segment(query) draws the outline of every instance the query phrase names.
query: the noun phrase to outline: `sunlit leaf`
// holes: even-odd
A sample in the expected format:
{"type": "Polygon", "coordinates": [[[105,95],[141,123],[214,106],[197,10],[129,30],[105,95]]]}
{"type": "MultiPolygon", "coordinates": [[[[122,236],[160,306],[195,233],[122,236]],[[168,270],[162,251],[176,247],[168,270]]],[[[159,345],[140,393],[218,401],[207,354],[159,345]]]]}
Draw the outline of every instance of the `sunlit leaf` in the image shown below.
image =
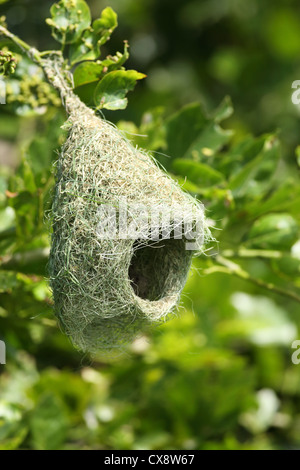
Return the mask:
{"type": "Polygon", "coordinates": [[[110,36],[118,24],[117,19],[117,15],[112,8],[108,7],[101,12],[101,17],[93,22],[92,26],[96,34],[100,36],[98,43],[99,48],[109,40],[110,36]]]}
{"type": "Polygon", "coordinates": [[[188,178],[189,181],[196,184],[201,187],[202,186],[214,185],[223,181],[223,175],[211,167],[207,165],[202,163],[184,159],[175,159],[173,162],[173,168],[176,173],[188,178]]]}
{"type": "Polygon", "coordinates": [[[77,66],[73,74],[75,87],[77,87],[88,84],[92,82],[98,82],[103,71],[103,67],[104,67],[102,63],[88,62],[83,62],[77,66]]]}
{"type": "Polygon", "coordinates": [[[269,214],[258,219],[253,225],[248,235],[247,244],[248,245],[256,248],[289,250],[299,237],[299,226],[293,217],[288,214],[269,214]]]}
{"type": "Polygon", "coordinates": [[[63,44],[68,44],[76,42],[80,37],[84,30],[90,26],[91,16],[89,8],[87,4],[84,0],[61,0],[60,2],[53,4],[50,10],[52,18],[47,20],[47,24],[51,26],[53,37],[59,42],[63,44]]]}
{"type": "Polygon", "coordinates": [[[127,92],[133,89],[137,81],[145,77],[144,74],[131,70],[127,70],[125,71],[121,70],[111,72],[104,76],[104,77],[97,86],[94,95],[95,103],[98,109],[103,108],[113,110],[126,108],[127,104],[127,100],[126,96],[127,92]]]}
{"type": "Polygon", "coordinates": [[[207,125],[209,121],[201,105],[197,103],[186,106],[181,110],[176,113],[167,120],[166,125],[167,154],[175,158],[182,158],[203,129],[207,125]]]}
{"type": "MultiPolygon", "coordinates": [[[[229,187],[235,197],[257,195],[255,194],[261,195],[269,188],[272,183],[271,177],[275,173],[280,155],[280,145],[277,138],[271,135],[272,136],[266,136],[262,148],[256,156],[240,167],[238,171],[230,178],[229,187]]],[[[257,142],[258,147],[254,154],[260,149],[262,144],[260,140],[257,142]]]]}

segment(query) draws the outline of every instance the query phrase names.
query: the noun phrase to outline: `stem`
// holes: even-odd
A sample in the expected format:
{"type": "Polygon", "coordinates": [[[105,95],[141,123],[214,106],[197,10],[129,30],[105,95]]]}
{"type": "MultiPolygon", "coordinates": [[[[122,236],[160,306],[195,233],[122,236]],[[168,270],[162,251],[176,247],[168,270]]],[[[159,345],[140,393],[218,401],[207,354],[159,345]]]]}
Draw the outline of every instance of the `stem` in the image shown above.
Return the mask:
{"type": "Polygon", "coordinates": [[[72,114],[79,118],[83,115],[91,117],[95,117],[95,113],[81,101],[78,96],[74,94],[72,84],[72,77],[68,71],[61,51],[47,51],[49,56],[45,58],[46,52],[42,53],[25,42],[9,31],[4,26],[0,26],[0,34],[13,41],[22,51],[26,53],[28,57],[42,68],[48,81],[53,87],[59,91],[62,102],[68,114],[72,114]],[[52,55],[56,57],[51,59],[48,57],[52,55]]]}
{"type": "Polygon", "coordinates": [[[0,26],[0,34],[10,39],[21,49],[36,63],[42,66],[42,60],[39,51],[34,48],[9,31],[4,26],[0,26]]]}
{"type": "Polygon", "coordinates": [[[35,250],[27,252],[22,253],[18,253],[11,255],[5,255],[0,258],[0,268],[6,270],[21,270],[25,267],[31,264],[42,263],[46,264],[48,260],[50,251],[49,248],[40,248],[35,250]]]}
{"type": "Polygon", "coordinates": [[[227,259],[220,255],[217,255],[215,259],[221,266],[214,266],[205,270],[204,269],[204,274],[212,274],[217,272],[222,273],[233,275],[241,279],[246,280],[257,286],[261,287],[275,293],[289,298],[300,303],[300,296],[294,292],[289,290],[286,290],[274,285],[273,283],[269,283],[257,278],[252,277],[249,273],[244,270],[237,264],[227,259]]]}
{"type": "Polygon", "coordinates": [[[290,256],[290,253],[284,253],[280,251],[274,250],[249,249],[241,247],[237,250],[232,250],[228,249],[223,251],[222,254],[225,258],[260,258],[275,259],[279,259],[285,256],[290,256]]]}

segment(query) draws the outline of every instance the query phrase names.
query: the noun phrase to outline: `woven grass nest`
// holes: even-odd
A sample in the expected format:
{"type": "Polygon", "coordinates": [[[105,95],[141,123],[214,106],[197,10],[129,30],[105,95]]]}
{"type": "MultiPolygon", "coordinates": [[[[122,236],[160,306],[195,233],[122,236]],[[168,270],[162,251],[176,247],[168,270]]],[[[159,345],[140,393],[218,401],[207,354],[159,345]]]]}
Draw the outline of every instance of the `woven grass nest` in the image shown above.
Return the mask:
{"type": "MultiPolygon", "coordinates": [[[[93,353],[104,349],[113,350],[129,342],[148,326],[165,319],[177,307],[195,251],[187,248],[185,237],[174,239],[174,230],[183,221],[180,209],[184,206],[191,215],[192,220],[201,219],[203,227],[202,243],[211,236],[205,224],[202,205],[181,189],[157,164],[151,156],[132,145],[112,124],[98,117],[68,90],[64,97],[66,109],[69,113],[68,125],[69,130],[67,139],[61,150],[57,164],[55,192],[52,211],[53,228],[49,266],[50,282],[54,297],[55,313],[63,329],[78,349],[93,353]],[[100,237],[99,231],[107,221],[99,210],[108,205],[118,208],[125,199],[129,207],[137,203],[152,207],[170,208],[172,215],[167,227],[159,220],[155,226],[160,239],[153,240],[147,230],[146,219],[142,237],[100,237]]],[[[129,209],[129,222],[135,219],[129,209]]]]}

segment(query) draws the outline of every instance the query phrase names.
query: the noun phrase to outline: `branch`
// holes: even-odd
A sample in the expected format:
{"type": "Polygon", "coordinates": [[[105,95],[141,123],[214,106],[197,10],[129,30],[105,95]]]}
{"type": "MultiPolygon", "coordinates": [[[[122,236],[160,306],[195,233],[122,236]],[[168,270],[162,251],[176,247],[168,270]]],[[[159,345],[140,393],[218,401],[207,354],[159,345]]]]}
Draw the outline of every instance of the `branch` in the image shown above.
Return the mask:
{"type": "Polygon", "coordinates": [[[4,26],[0,26],[0,35],[2,35],[9,39],[11,39],[21,50],[27,54],[29,58],[39,65],[42,66],[42,59],[40,54],[39,51],[34,48],[9,31],[4,26]]]}
{"type": "Polygon", "coordinates": [[[227,259],[220,255],[217,255],[215,259],[220,266],[213,266],[210,268],[204,270],[204,274],[212,274],[217,272],[227,274],[233,275],[241,279],[246,280],[257,286],[261,287],[279,295],[287,297],[291,299],[300,303],[300,296],[292,291],[283,289],[275,285],[253,277],[246,271],[242,269],[239,265],[227,259]]]}
{"type": "Polygon", "coordinates": [[[278,259],[282,258],[285,256],[290,256],[290,253],[284,253],[280,251],[274,250],[249,249],[241,247],[237,250],[233,250],[229,249],[222,252],[222,256],[226,258],[257,258],[278,259]]]}
{"type": "Polygon", "coordinates": [[[53,87],[59,91],[61,97],[62,103],[68,114],[80,115],[81,114],[95,116],[94,112],[83,103],[78,96],[73,93],[73,79],[71,74],[67,69],[67,65],[64,59],[61,51],[46,51],[42,53],[28,44],[12,33],[5,27],[0,25],[0,34],[11,40],[34,62],[42,68],[48,81],[53,87]]]}
{"type": "Polygon", "coordinates": [[[0,269],[9,270],[21,270],[25,267],[29,265],[38,263],[42,263],[46,264],[48,260],[49,256],[50,250],[49,248],[41,248],[27,252],[22,253],[18,253],[11,255],[5,255],[0,257],[0,269]]]}

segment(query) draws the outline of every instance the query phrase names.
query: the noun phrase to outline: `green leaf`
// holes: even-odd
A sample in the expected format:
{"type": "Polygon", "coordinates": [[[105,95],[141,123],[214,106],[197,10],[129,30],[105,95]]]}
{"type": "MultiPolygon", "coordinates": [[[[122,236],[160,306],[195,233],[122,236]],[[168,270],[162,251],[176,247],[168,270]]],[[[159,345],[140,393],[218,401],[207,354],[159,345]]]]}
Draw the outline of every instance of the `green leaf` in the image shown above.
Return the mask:
{"type": "Polygon", "coordinates": [[[226,96],[215,111],[214,112],[212,116],[214,118],[215,122],[219,123],[228,118],[232,115],[234,110],[233,107],[231,99],[229,96],[226,96]]]}
{"type": "Polygon", "coordinates": [[[97,38],[93,31],[89,30],[85,30],[79,40],[75,42],[70,45],[69,54],[69,60],[72,66],[77,63],[84,60],[95,60],[99,55],[97,48],[97,38]]]}
{"type": "Polygon", "coordinates": [[[114,71],[107,74],[99,83],[96,88],[94,95],[94,100],[98,110],[103,108],[112,110],[119,109],[125,109],[127,105],[127,100],[126,96],[127,92],[133,89],[137,81],[145,77],[144,74],[131,70],[127,70],[125,71],[122,70],[118,71],[114,71]]]}
{"type": "Polygon", "coordinates": [[[251,246],[253,248],[289,250],[299,237],[299,226],[293,217],[289,214],[269,214],[258,219],[253,225],[248,235],[247,246],[251,246]]]}
{"type": "Polygon", "coordinates": [[[176,173],[188,178],[188,180],[195,184],[199,186],[206,186],[213,185],[219,183],[224,179],[222,174],[217,171],[211,167],[207,165],[202,163],[184,159],[175,159],[172,166],[176,173]]]}
{"type": "Polygon", "coordinates": [[[175,158],[180,158],[184,156],[191,144],[192,144],[209,121],[204,112],[202,106],[198,103],[194,103],[184,107],[183,109],[176,113],[167,120],[166,125],[167,154],[175,158]]]}
{"type": "Polygon", "coordinates": [[[110,38],[110,36],[114,30],[118,25],[117,18],[117,14],[109,6],[102,11],[100,18],[94,21],[92,27],[96,34],[101,36],[99,40],[98,39],[98,43],[99,51],[101,46],[107,42],[110,38]]]}
{"type": "Polygon", "coordinates": [[[232,130],[225,130],[220,127],[217,123],[212,122],[206,126],[201,133],[188,149],[184,156],[186,158],[202,159],[204,155],[205,156],[211,157],[225,145],[229,142],[233,134],[232,130]]]}
{"type": "MultiPolygon", "coordinates": [[[[110,7],[104,9],[99,19],[93,22],[93,26],[83,32],[82,36],[74,43],[70,45],[69,58],[71,65],[73,65],[80,61],[87,60],[94,60],[100,57],[100,47],[108,41],[112,32],[117,26],[117,15],[110,7]]],[[[124,58],[124,62],[128,58],[127,45],[126,50],[126,57],[124,58]]],[[[104,64],[105,67],[108,64],[104,64]]],[[[116,53],[121,55],[121,53],[116,53]]]]}
{"type": "Polygon", "coordinates": [[[288,276],[293,280],[300,277],[300,259],[294,258],[290,256],[284,256],[281,258],[272,260],[272,265],[273,269],[281,275],[283,274],[286,276],[288,276]]]}
{"type": "Polygon", "coordinates": [[[73,75],[75,88],[90,83],[94,82],[98,82],[103,71],[103,67],[102,63],[88,62],[83,62],[77,66],[73,75]]]}
{"type": "Polygon", "coordinates": [[[85,62],[81,63],[76,67],[73,75],[74,79],[75,87],[83,86],[89,83],[96,82],[96,83],[101,79],[103,75],[120,68],[123,64],[129,57],[128,48],[128,44],[125,40],[124,49],[124,53],[117,52],[115,56],[109,56],[102,61],[92,62],[85,62]]]}
{"type": "Polygon", "coordinates": [[[262,150],[260,151],[262,143],[260,138],[258,142],[254,142],[254,148],[259,152],[254,158],[244,165],[240,167],[236,173],[231,177],[229,187],[235,197],[250,196],[258,195],[262,196],[272,183],[271,178],[276,169],[280,154],[280,146],[276,136],[272,135],[264,136],[264,140],[262,150]],[[256,148],[256,143],[259,146],[256,148]]]}
{"type": "Polygon", "coordinates": [[[167,120],[166,125],[167,154],[175,158],[186,158],[200,160],[207,157],[211,157],[226,144],[228,143],[232,135],[232,131],[222,129],[218,124],[232,113],[232,106],[228,99],[222,102],[212,118],[206,115],[202,107],[199,103],[195,103],[188,105],[167,120]]]}
{"type": "Polygon", "coordinates": [[[34,409],[30,421],[30,428],[32,433],[33,447],[38,450],[51,450],[58,449],[62,444],[65,438],[67,426],[66,414],[62,405],[57,397],[51,394],[43,395],[34,409]]]}
{"type": "Polygon", "coordinates": [[[256,217],[260,216],[269,212],[282,212],[287,211],[299,218],[300,194],[300,189],[299,185],[291,180],[286,180],[280,187],[275,189],[267,199],[257,204],[257,200],[247,205],[247,211],[252,215],[256,217]],[[290,196],[292,192],[293,197],[290,196]]]}
{"type": "Polygon", "coordinates": [[[97,85],[105,73],[105,75],[117,69],[123,70],[122,65],[129,57],[127,41],[125,42],[124,51],[123,53],[117,52],[115,56],[108,56],[104,61],[90,62],[84,62],[78,65],[74,73],[75,91],[81,99],[83,101],[88,105],[94,105],[93,96],[97,85]]]}
{"type": "Polygon", "coordinates": [[[86,29],[90,26],[91,18],[90,10],[87,4],[84,0],[62,0],[52,6],[50,10],[52,18],[45,21],[51,26],[53,37],[59,42],[63,44],[70,44],[76,42],[80,37],[85,29],[86,29]]]}
{"type": "Polygon", "coordinates": [[[236,144],[223,155],[222,154],[222,158],[217,161],[219,171],[225,174],[227,178],[231,178],[241,170],[242,166],[254,158],[262,151],[265,144],[266,136],[263,136],[256,139],[251,136],[244,139],[236,144]]]}
{"type": "Polygon", "coordinates": [[[128,50],[129,46],[127,41],[124,41],[124,49],[123,53],[119,52],[118,52],[113,56],[109,56],[101,62],[104,67],[107,68],[107,71],[110,72],[117,69],[121,67],[129,57],[129,53],[128,50]]]}
{"type": "Polygon", "coordinates": [[[96,87],[99,82],[100,81],[95,81],[80,86],[74,89],[74,91],[85,104],[89,106],[94,106],[94,94],[96,87]]]}

